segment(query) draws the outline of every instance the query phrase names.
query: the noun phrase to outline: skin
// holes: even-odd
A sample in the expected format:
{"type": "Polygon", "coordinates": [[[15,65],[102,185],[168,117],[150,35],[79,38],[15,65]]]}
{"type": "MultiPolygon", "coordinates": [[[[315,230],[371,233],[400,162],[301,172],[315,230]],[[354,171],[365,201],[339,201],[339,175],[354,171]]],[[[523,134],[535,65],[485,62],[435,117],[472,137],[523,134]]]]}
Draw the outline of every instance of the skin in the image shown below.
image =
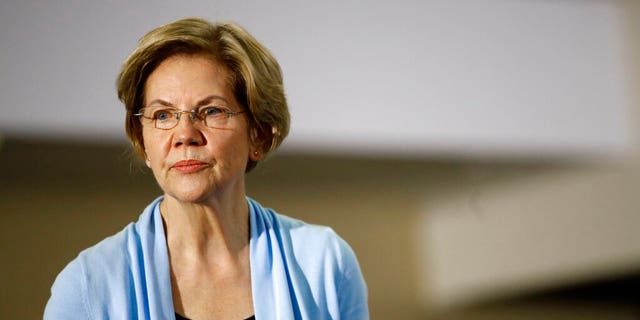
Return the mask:
{"type": "MultiPolygon", "coordinates": [[[[166,196],[160,206],[164,222],[170,261],[173,300],[175,311],[191,319],[243,319],[254,314],[252,298],[249,257],[249,227],[248,206],[245,199],[244,173],[248,158],[257,161],[263,156],[253,139],[245,113],[231,117],[229,125],[226,129],[209,128],[199,121],[193,121],[183,113],[177,126],[169,130],[156,129],[151,125],[144,125],[142,130],[147,156],[147,163],[166,196]],[[197,160],[203,162],[192,172],[183,172],[174,167],[177,162],[184,160],[197,160]]],[[[145,83],[145,106],[168,105],[181,110],[191,110],[207,101],[223,105],[234,111],[243,111],[242,107],[236,101],[227,80],[228,76],[227,70],[216,62],[202,56],[181,56],[169,57],[153,71],[145,83]]]]}

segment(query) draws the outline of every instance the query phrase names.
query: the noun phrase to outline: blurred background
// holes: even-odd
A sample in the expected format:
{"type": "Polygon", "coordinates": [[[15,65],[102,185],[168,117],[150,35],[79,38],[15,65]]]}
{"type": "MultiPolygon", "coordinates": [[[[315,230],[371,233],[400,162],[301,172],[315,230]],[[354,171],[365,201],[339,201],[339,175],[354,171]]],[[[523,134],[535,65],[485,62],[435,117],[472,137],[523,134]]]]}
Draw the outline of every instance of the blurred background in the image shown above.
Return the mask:
{"type": "Polygon", "coordinates": [[[240,22],[276,55],[283,69],[292,116],[292,132],[281,150],[248,175],[248,194],[278,212],[333,228],[354,247],[368,285],[371,319],[640,319],[640,161],[638,119],[640,108],[640,2],[632,0],[454,0],[367,2],[330,0],[321,3],[188,0],[178,3],[143,1],[132,3],[118,0],[101,2],[28,0],[0,2],[0,284],[0,317],[40,319],[55,275],[83,249],[124,228],[160,193],[151,173],[133,156],[124,136],[124,109],[116,97],[114,82],[120,66],[144,33],[159,25],[187,16],[240,22]]]}

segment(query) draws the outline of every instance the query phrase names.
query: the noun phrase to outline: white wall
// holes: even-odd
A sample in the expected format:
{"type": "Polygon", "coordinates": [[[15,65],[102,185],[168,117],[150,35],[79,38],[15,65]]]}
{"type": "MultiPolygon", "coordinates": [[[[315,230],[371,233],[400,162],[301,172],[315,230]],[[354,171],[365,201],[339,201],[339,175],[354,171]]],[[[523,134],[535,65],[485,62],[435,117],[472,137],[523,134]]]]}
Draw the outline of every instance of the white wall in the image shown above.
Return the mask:
{"type": "Polygon", "coordinates": [[[239,21],[272,50],[282,65],[293,118],[291,135],[284,148],[299,152],[328,152],[412,156],[451,155],[481,157],[516,157],[551,158],[582,155],[621,155],[631,147],[629,115],[629,83],[623,66],[624,46],[620,4],[615,1],[462,0],[370,2],[344,1],[302,2],[287,0],[265,2],[192,0],[172,3],[114,1],[92,2],[67,0],[52,2],[30,0],[0,3],[0,98],[0,128],[5,134],[82,139],[123,139],[123,108],[115,97],[114,81],[120,65],[136,43],[137,39],[152,28],[180,17],[191,16],[239,21]]]}
{"type": "MultiPolygon", "coordinates": [[[[559,288],[592,281],[601,281],[636,275],[640,269],[640,200],[637,195],[640,187],[640,149],[636,138],[636,152],[624,161],[585,165],[523,166],[519,169],[509,169],[495,165],[483,166],[468,173],[472,179],[449,190],[430,190],[425,193],[421,216],[416,220],[415,236],[420,266],[423,300],[440,307],[459,305],[499,297],[506,297],[539,290],[559,288]]],[[[640,88],[640,12],[640,2],[633,0],[620,1],[625,7],[625,14],[621,16],[621,22],[629,32],[626,42],[630,49],[625,55],[630,58],[625,63],[631,87],[640,88]]],[[[640,113],[640,95],[636,89],[633,95],[633,119],[637,120],[640,113]]],[[[590,305],[606,302],[589,299],[590,305]]],[[[580,310],[574,304],[570,309],[580,310]]]]}

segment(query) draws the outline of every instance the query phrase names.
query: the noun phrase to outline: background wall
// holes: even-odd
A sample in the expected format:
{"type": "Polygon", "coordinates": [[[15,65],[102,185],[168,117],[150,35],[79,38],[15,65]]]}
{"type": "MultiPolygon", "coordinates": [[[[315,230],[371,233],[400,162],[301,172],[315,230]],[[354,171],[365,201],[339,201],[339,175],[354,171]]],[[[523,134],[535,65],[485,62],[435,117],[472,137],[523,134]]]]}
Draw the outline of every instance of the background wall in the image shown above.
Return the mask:
{"type": "Polygon", "coordinates": [[[329,0],[305,5],[293,0],[270,1],[188,0],[179,2],[125,1],[90,2],[71,0],[52,2],[31,0],[0,3],[0,42],[4,43],[0,57],[0,94],[6,104],[20,108],[0,108],[0,126],[6,134],[116,141],[124,138],[121,126],[124,111],[113,92],[113,82],[125,57],[133,50],[138,39],[151,29],[181,17],[196,15],[215,20],[235,20],[243,25],[272,51],[282,66],[292,117],[292,133],[284,147],[293,152],[328,152],[361,156],[432,157],[441,155],[478,158],[563,158],[616,156],[627,152],[631,146],[631,124],[628,117],[631,100],[625,64],[627,49],[624,9],[618,0],[558,1],[515,0],[440,0],[420,1],[402,0],[363,4],[356,1],[329,0]],[[50,116],[52,108],[65,116],[50,116]]]}
{"type": "MultiPolygon", "coordinates": [[[[330,225],[348,241],[356,251],[369,287],[372,319],[380,319],[638,319],[639,311],[637,292],[640,264],[637,247],[639,222],[640,157],[636,143],[626,156],[613,161],[561,161],[462,159],[449,156],[423,157],[368,156],[286,151],[269,160],[248,176],[248,194],[281,212],[312,222],[330,225]]],[[[55,275],[81,250],[114,233],[136,218],[143,207],[160,193],[150,173],[132,162],[123,142],[97,142],[27,137],[15,135],[5,136],[0,153],[0,248],[0,317],[5,318],[40,318],[55,275]]],[[[632,45],[624,64],[633,103],[630,123],[635,123],[640,110],[639,98],[640,3],[624,0],[623,26],[631,32],[625,42],[632,45]]],[[[5,114],[16,104],[4,101],[0,107],[5,114]]]]}

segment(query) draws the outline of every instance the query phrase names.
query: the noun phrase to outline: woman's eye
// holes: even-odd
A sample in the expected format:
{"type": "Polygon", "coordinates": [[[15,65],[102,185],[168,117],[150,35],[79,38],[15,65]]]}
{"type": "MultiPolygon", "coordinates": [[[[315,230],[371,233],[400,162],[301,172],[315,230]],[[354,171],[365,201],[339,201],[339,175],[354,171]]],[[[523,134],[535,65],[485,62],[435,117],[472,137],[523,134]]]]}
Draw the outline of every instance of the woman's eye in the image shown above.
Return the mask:
{"type": "Polygon", "coordinates": [[[216,107],[206,107],[200,112],[205,116],[213,116],[221,114],[225,113],[224,112],[224,110],[220,108],[216,107]]]}
{"type": "Polygon", "coordinates": [[[170,118],[171,116],[171,112],[164,110],[160,110],[162,111],[158,111],[154,114],[154,118],[158,120],[166,120],[170,118]]]}

